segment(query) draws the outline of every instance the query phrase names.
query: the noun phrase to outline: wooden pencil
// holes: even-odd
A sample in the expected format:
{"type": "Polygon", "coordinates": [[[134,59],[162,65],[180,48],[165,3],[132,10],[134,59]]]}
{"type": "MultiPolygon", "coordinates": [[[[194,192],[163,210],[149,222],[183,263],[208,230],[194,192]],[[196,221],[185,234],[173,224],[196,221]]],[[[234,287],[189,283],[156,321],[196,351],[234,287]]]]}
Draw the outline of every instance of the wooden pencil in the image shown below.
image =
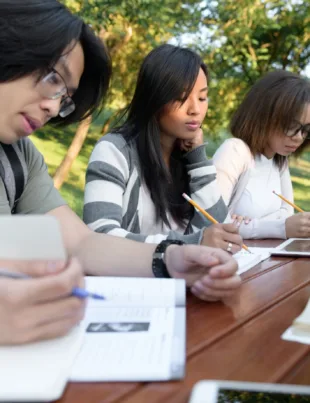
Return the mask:
{"type": "Polygon", "coordinates": [[[304,212],[304,210],[303,210],[295,204],[290,201],[283,196],[279,194],[274,191],[273,192],[274,194],[290,205],[295,209],[300,212],[304,212]]]}
{"type": "MultiPolygon", "coordinates": [[[[214,224],[218,223],[218,221],[202,208],[193,200],[185,193],[183,193],[182,196],[198,210],[210,221],[214,224]]],[[[246,250],[247,252],[252,253],[244,243],[242,246],[242,248],[246,250]]]]}

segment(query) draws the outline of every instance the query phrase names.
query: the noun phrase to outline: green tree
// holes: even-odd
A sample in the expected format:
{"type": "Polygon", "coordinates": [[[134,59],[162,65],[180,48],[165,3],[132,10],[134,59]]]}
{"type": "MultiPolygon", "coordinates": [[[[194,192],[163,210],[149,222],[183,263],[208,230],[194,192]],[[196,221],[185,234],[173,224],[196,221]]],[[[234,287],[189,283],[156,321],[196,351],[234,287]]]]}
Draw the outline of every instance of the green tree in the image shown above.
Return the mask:
{"type": "MultiPolygon", "coordinates": [[[[191,46],[200,52],[207,63],[211,74],[209,111],[206,121],[208,136],[215,137],[227,127],[231,115],[250,86],[263,74],[272,69],[281,68],[297,72],[303,71],[310,61],[310,3],[300,0],[223,0],[213,1],[189,0],[185,2],[177,0],[167,0],[163,2],[147,0],[62,0],[70,9],[84,18],[105,41],[112,56],[113,64],[113,78],[110,93],[106,103],[102,133],[106,133],[117,112],[129,103],[133,91],[138,69],[144,57],[153,47],[174,37],[179,39],[185,32],[187,39],[193,33],[191,46]]],[[[91,123],[91,119],[78,127],[68,152],[54,176],[55,184],[59,188],[65,179],[75,158],[79,153],[91,123]]]]}
{"type": "Polygon", "coordinates": [[[299,73],[306,68],[310,61],[310,3],[296,0],[219,0],[215,2],[207,2],[201,9],[202,18],[200,27],[206,28],[206,35],[200,39],[196,47],[204,56],[209,66],[213,82],[211,82],[210,107],[208,118],[208,125],[211,131],[215,133],[226,127],[231,113],[237,106],[248,89],[261,75],[275,68],[285,69],[299,73]]]}

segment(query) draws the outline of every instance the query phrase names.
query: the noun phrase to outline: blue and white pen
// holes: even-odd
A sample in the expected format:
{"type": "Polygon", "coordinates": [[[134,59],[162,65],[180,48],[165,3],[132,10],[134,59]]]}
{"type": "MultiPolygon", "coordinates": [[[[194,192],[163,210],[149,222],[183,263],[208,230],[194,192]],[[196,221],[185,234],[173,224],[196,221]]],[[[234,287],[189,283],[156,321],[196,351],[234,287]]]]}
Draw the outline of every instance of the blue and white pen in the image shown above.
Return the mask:
{"type": "Polygon", "coordinates": [[[86,298],[90,298],[98,300],[105,300],[105,297],[102,295],[98,295],[100,294],[90,292],[85,289],[77,287],[74,287],[72,291],[72,296],[83,299],[86,298]]]}
{"type": "MultiPolygon", "coordinates": [[[[105,300],[104,296],[99,294],[90,292],[85,289],[78,287],[74,287],[71,295],[81,299],[90,298],[98,300],[105,300]]],[[[0,277],[5,277],[13,279],[29,279],[32,277],[30,276],[22,273],[10,271],[11,270],[0,268],[0,277]]]]}

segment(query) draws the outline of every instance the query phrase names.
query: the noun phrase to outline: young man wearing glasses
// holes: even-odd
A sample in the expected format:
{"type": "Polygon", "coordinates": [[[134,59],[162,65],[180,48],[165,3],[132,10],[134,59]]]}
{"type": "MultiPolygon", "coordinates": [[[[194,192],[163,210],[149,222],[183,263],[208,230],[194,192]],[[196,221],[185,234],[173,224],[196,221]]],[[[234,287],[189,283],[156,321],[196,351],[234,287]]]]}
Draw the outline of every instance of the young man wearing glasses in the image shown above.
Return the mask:
{"type": "Polygon", "coordinates": [[[82,318],[85,304],[70,295],[73,287],[83,283],[83,274],[124,276],[169,277],[184,278],[196,296],[206,300],[216,300],[233,294],[240,285],[240,279],[236,274],[237,264],[228,254],[220,250],[200,246],[173,244],[142,244],[119,238],[92,233],[66,204],[53,185],[42,156],[28,138],[31,133],[47,123],[60,123],[64,125],[80,121],[100,107],[108,87],[111,70],[110,59],[103,44],[83,21],[69,12],[66,8],[55,0],[2,0],[0,6],[0,214],[48,214],[57,218],[60,224],[66,248],[72,258],[66,266],[62,261],[56,265],[49,262],[38,263],[32,262],[28,263],[16,262],[14,267],[36,278],[27,281],[0,278],[0,344],[19,343],[54,337],[64,334],[82,318]]]}

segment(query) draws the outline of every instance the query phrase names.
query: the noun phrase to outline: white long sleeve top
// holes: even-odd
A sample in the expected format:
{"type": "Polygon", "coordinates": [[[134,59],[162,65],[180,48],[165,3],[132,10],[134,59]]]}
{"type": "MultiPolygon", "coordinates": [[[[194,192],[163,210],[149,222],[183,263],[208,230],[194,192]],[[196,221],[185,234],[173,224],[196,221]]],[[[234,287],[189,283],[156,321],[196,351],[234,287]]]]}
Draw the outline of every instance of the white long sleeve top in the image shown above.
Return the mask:
{"type": "Polygon", "coordinates": [[[289,200],[293,202],[293,190],[288,165],[287,163],[281,170],[275,164],[273,159],[268,159],[263,155],[259,155],[254,158],[248,146],[240,139],[234,138],[230,138],[223,143],[216,152],[213,158],[214,164],[217,170],[217,179],[224,201],[228,205],[230,213],[247,216],[253,220],[248,224],[242,224],[240,227],[240,233],[245,239],[274,238],[286,238],[285,223],[286,219],[294,213],[293,208],[274,194],[273,190],[282,195],[289,200]]]}

